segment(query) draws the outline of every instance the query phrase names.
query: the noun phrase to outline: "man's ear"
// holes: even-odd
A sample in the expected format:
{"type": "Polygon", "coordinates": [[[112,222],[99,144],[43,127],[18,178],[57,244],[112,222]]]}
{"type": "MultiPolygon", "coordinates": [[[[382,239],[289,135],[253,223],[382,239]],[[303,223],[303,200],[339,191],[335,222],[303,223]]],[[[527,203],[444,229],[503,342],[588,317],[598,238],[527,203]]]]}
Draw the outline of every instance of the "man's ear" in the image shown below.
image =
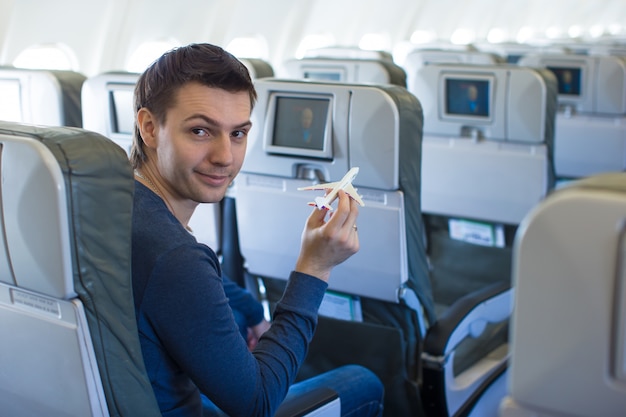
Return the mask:
{"type": "Polygon", "coordinates": [[[153,114],[149,110],[145,108],[140,108],[137,114],[137,125],[140,132],[143,140],[146,146],[153,149],[156,148],[156,137],[157,121],[153,114]]]}

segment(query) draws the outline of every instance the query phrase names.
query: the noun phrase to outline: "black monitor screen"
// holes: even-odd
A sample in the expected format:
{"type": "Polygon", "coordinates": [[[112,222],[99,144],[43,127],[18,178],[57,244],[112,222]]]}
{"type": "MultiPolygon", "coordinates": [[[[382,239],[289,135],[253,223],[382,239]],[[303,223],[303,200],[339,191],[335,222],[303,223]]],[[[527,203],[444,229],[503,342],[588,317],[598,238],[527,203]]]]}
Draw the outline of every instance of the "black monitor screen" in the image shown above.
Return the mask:
{"type": "Polygon", "coordinates": [[[284,96],[276,98],[272,140],[271,144],[276,147],[284,147],[296,149],[310,150],[323,152],[328,145],[328,139],[329,133],[327,127],[329,123],[329,112],[330,98],[291,97],[284,96]]]}
{"type": "Polygon", "coordinates": [[[457,78],[445,78],[445,113],[449,115],[489,117],[490,113],[490,80],[484,80],[457,78]]]}
{"type": "Polygon", "coordinates": [[[581,68],[563,67],[548,67],[556,76],[558,84],[558,94],[574,96],[580,96],[581,92],[581,68]]]}
{"type": "Polygon", "coordinates": [[[20,81],[16,79],[14,80],[0,80],[0,120],[18,122],[22,122],[22,120],[20,86],[20,81]]]}
{"type": "Polygon", "coordinates": [[[132,134],[134,127],[133,90],[131,89],[116,89],[110,91],[111,119],[111,129],[113,133],[128,134],[132,134]]]}

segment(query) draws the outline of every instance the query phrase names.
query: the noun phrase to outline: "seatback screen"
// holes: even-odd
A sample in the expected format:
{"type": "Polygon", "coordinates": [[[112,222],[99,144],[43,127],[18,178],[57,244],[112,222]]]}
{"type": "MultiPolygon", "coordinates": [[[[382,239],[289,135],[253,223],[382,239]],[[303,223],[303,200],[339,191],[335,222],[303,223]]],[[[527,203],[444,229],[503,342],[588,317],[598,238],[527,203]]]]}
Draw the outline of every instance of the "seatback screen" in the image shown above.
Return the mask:
{"type": "Polygon", "coordinates": [[[581,68],[561,67],[548,67],[556,76],[558,84],[558,94],[563,95],[580,96],[581,92],[581,68]]]}
{"type": "Polygon", "coordinates": [[[274,146],[321,151],[325,150],[330,99],[324,98],[277,97],[276,102],[273,137],[271,142],[274,146]]]}
{"type": "Polygon", "coordinates": [[[447,78],[445,81],[445,113],[449,115],[489,117],[490,113],[489,90],[489,80],[464,79],[458,78],[447,78]]]}
{"type": "Polygon", "coordinates": [[[128,134],[132,134],[134,127],[133,91],[130,89],[115,89],[110,92],[111,118],[111,129],[113,133],[128,134]]]}

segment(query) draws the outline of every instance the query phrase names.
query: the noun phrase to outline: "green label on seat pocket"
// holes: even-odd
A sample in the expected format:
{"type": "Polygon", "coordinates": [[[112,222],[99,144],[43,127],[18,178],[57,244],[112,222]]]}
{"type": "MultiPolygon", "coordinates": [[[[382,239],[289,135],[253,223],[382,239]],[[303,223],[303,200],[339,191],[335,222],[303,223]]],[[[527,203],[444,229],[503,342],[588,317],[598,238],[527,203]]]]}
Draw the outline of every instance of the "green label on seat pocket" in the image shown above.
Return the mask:
{"type": "Polygon", "coordinates": [[[503,225],[499,224],[494,224],[472,221],[461,219],[449,219],[449,232],[450,238],[461,241],[484,246],[499,247],[501,248],[505,246],[504,231],[503,225]]]}

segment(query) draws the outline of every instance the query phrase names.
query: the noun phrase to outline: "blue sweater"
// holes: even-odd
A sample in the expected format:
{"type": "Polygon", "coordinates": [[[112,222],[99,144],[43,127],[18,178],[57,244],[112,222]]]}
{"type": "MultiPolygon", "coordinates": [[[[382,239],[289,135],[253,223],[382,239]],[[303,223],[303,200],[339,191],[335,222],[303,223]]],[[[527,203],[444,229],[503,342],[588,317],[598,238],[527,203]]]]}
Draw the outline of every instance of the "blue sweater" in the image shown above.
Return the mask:
{"type": "Polygon", "coordinates": [[[224,288],[217,256],[209,247],[196,241],[169,211],[162,199],[140,183],[135,181],[132,240],[132,273],[134,297],[141,347],[148,374],[163,416],[202,416],[200,391],[230,416],[259,416],[272,415],[285,396],[304,358],[317,322],[317,310],[328,284],[310,275],[292,272],[282,299],[277,305],[270,330],[262,337],[254,351],[250,352],[236,325],[224,288]]]}

